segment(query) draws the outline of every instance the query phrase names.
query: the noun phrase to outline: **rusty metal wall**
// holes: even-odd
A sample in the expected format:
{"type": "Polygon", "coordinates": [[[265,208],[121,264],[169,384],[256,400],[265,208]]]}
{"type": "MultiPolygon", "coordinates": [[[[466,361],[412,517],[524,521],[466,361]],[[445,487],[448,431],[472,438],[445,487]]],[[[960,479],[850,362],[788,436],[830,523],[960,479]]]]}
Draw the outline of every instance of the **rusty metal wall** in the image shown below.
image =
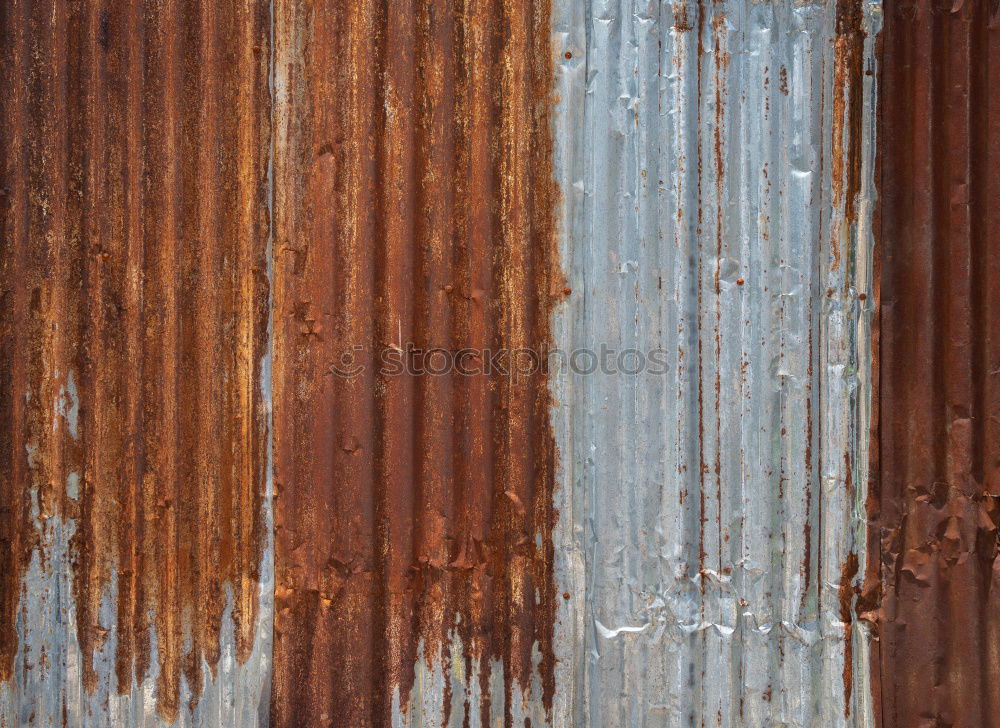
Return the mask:
{"type": "Polygon", "coordinates": [[[666,374],[557,376],[556,440],[561,463],[556,557],[559,586],[571,596],[559,613],[556,643],[558,725],[629,726],[862,726],[871,719],[865,629],[854,622],[855,594],[865,562],[863,498],[867,478],[870,378],[872,146],[875,96],[873,50],[881,9],[875,2],[594,2],[557,4],[554,32],[559,55],[556,147],[564,226],[562,255],[573,296],[556,317],[556,340],[563,346],[663,353],[666,374]]]}
{"type": "Polygon", "coordinates": [[[1000,521],[1000,400],[997,322],[1000,318],[1000,177],[1000,9],[995,2],[886,1],[881,57],[879,236],[881,249],[880,390],[879,466],[871,501],[872,592],[882,591],[878,651],[873,662],[884,728],[920,725],[996,726],[1000,699],[1000,628],[997,525],[1000,521]]]}
{"type": "Polygon", "coordinates": [[[878,0],[362,0],[10,2],[1,5],[0,260],[0,725],[868,726],[880,711],[869,688],[868,628],[855,614],[869,609],[864,501],[868,479],[873,316],[872,229],[878,0]],[[584,374],[579,350],[641,353],[646,371],[584,374]],[[473,374],[399,372],[400,363],[441,364],[412,350],[472,351],[473,374]],[[552,368],[512,374],[482,370],[529,348],[552,368]]]}
{"type": "Polygon", "coordinates": [[[270,569],[267,493],[268,270],[269,12],[266,2],[36,2],[13,0],[0,4],[0,266],[0,726],[252,725],[268,692],[270,569]]]}

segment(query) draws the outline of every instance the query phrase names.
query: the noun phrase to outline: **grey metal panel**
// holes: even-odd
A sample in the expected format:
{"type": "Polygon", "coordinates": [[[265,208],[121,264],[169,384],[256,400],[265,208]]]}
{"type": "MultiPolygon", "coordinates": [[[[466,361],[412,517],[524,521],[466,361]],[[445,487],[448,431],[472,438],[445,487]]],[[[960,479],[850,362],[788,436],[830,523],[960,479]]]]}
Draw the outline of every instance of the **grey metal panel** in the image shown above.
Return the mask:
{"type": "MultiPolygon", "coordinates": [[[[565,369],[554,382],[555,422],[562,467],[557,555],[560,583],[569,596],[560,615],[556,639],[561,666],[556,724],[603,726],[834,726],[863,725],[869,713],[864,633],[852,628],[857,558],[864,560],[861,505],[866,480],[869,341],[870,240],[872,77],[845,63],[844,3],[760,2],[595,2],[557,2],[553,25],[559,58],[556,121],[557,173],[562,190],[563,257],[574,295],[560,312],[554,329],[559,347],[662,352],[666,373],[582,375],[565,369]],[[843,113],[852,89],[864,84],[860,116],[843,113]],[[860,188],[847,183],[854,163],[861,167],[860,188]]],[[[870,70],[879,5],[864,6],[863,69],[870,70]]]]}

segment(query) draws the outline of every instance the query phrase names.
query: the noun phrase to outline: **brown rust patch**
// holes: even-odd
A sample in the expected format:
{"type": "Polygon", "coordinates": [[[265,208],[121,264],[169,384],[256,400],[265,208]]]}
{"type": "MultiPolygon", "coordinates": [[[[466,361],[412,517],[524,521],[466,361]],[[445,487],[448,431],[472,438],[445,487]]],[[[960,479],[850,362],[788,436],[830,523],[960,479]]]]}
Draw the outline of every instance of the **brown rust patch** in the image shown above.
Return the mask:
{"type": "Polygon", "coordinates": [[[892,2],[885,3],[879,67],[879,209],[876,221],[881,262],[879,340],[879,428],[874,487],[868,503],[870,553],[879,555],[876,573],[867,575],[866,608],[879,623],[873,692],[880,698],[882,728],[928,725],[996,726],[1000,692],[1000,617],[997,523],[1000,488],[1000,341],[997,336],[1000,306],[1000,182],[995,171],[1000,154],[1000,34],[990,28],[990,2],[892,2]]]}
{"type": "Polygon", "coordinates": [[[672,10],[674,18],[674,22],[673,27],[676,32],[681,33],[687,33],[694,29],[689,17],[689,10],[687,0],[672,3],[672,10]]]}
{"type": "MultiPolygon", "coordinates": [[[[259,383],[268,322],[266,179],[269,136],[267,3],[168,3],[4,3],[0,49],[4,62],[2,105],[2,253],[1,372],[0,537],[3,541],[0,678],[9,678],[16,647],[14,621],[24,567],[35,548],[46,559],[45,520],[54,517],[73,520],[73,588],[86,689],[97,683],[92,656],[113,626],[116,630],[115,672],[122,692],[150,672],[150,627],[155,627],[159,663],[158,708],[168,721],[177,716],[181,671],[198,697],[203,659],[214,669],[227,590],[232,589],[239,658],[248,657],[255,633],[266,457],[266,423],[259,383]],[[115,625],[101,623],[99,609],[114,577],[118,586],[115,625]],[[39,518],[30,518],[31,492],[37,493],[39,518]]],[[[47,570],[70,566],[45,562],[47,570]]]]}
{"type": "Polygon", "coordinates": [[[483,703],[474,706],[465,693],[465,719],[478,710],[484,725],[490,722],[492,664],[502,664],[505,725],[511,725],[515,689],[528,690],[540,678],[543,704],[551,706],[554,684],[553,480],[555,453],[548,422],[549,396],[545,376],[395,374],[376,370],[383,355],[399,363],[409,344],[421,350],[542,348],[548,341],[550,311],[567,289],[556,264],[550,107],[553,59],[547,2],[418,0],[308,3],[282,0],[275,4],[278,70],[287,69],[288,105],[280,109],[276,163],[275,458],[276,480],[276,614],[272,722],[279,726],[389,726],[394,695],[406,711],[418,659],[446,672],[446,696],[457,690],[448,661],[461,661],[467,680],[478,679],[483,703]],[[334,371],[353,346],[364,370],[348,378],[334,371]]]}

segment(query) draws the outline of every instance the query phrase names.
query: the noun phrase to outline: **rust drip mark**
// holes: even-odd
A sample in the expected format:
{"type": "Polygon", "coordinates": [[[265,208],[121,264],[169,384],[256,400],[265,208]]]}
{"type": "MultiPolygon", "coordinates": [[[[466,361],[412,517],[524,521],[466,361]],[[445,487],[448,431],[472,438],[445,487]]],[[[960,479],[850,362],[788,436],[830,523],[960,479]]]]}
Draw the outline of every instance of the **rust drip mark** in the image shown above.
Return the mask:
{"type": "Polygon", "coordinates": [[[847,205],[847,219],[855,220],[854,207],[860,186],[862,92],[864,40],[862,0],[838,0],[836,15],[834,49],[834,86],[835,90],[833,136],[835,202],[847,205]]]}
{"type": "MultiPolygon", "coordinates": [[[[838,593],[840,608],[840,618],[844,625],[844,664],[842,677],[844,689],[844,717],[849,719],[852,700],[854,677],[854,625],[857,613],[855,604],[858,591],[856,580],[860,563],[856,552],[850,551],[841,567],[841,575],[838,593]]],[[[847,502],[854,502],[853,466],[850,453],[844,452],[845,487],[847,502]]]]}
{"type": "MultiPolygon", "coordinates": [[[[834,47],[834,100],[832,137],[832,188],[835,207],[843,206],[845,219],[849,225],[856,220],[856,201],[861,187],[861,156],[863,85],[863,60],[865,36],[863,28],[863,0],[837,0],[834,47]]],[[[838,268],[840,260],[840,232],[835,230],[831,242],[834,271],[838,268]]]]}
{"type": "Polygon", "coordinates": [[[844,665],[843,669],[844,701],[844,717],[849,719],[853,688],[853,640],[854,618],[854,599],[856,591],[855,580],[859,567],[859,561],[856,553],[850,552],[841,569],[841,574],[838,592],[840,604],[840,618],[844,625],[844,665]]]}
{"type": "Polygon", "coordinates": [[[0,532],[11,568],[3,570],[0,677],[9,677],[16,644],[14,617],[22,587],[24,567],[37,550],[46,571],[70,566],[46,561],[49,518],[72,520],[76,530],[70,545],[84,688],[96,690],[95,652],[114,628],[116,682],[123,693],[150,673],[152,628],[158,645],[158,712],[169,722],[178,716],[180,676],[184,674],[197,701],[203,660],[214,670],[227,591],[232,591],[238,658],[245,661],[252,649],[256,621],[266,456],[265,410],[259,385],[268,321],[266,192],[269,106],[267,99],[268,5],[227,2],[105,8],[83,4],[5,5],[0,53],[7,69],[2,96],[3,186],[11,190],[2,203],[2,366],[6,380],[0,405],[3,437],[0,532]],[[99,610],[113,579],[118,583],[115,624],[102,623],[99,610]],[[37,494],[38,519],[29,517],[32,494],[37,494]]]}
{"type": "Polygon", "coordinates": [[[287,122],[276,156],[276,239],[284,242],[276,262],[275,319],[276,616],[271,720],[276,726],[390,726],[394,701],[407,712],[419,661],[444,675],[444,714],[463,704],[464,720],[492,723],[490,701],[504,701],[505,725],[512,725],[516,693],[540,684],[547,711],[555,692],[553,634],[556,606],[553,561],[555,447],[548,420],[549,392],[542,373],[514,379],[495,374],[433,376],[377,371],[382,355],[399,356],[409,342],[423,350],[543,348],[550,340],[550,311],[569,291],[558,269],[553,211],[556,207],[550,117],[553,72],[548,3],[426,0],[344,3],[328,0],[315,9],[300,0],[279,0],[275,5],[278,64],[299,70],[289,79],[291,106],[277,111],[287,122]],[[352,378],[334,372],[344,350],[357,345],[365,368],[352,378]],[[491,670],[503,666],[503,695],[495,690],[491,670]],[[453,684],[453,663],[461,664],[466,684],[453,684]],[[480,703],[473,705],[473,680],[479,680],[480,703]]]}
{"type": "MultiPolygon", "coordinates": [[[[704,438],[705,424],[704,403],[705,395],[701,380],[704,369],[703,337],[699,335],[697,339],[697,373],[698,380],[697,395],[699,483],[699,531],[698,540],[699,562],[699,591],[703,597],[706,591],[704,575],[706,567],[705,525],[708,520],[706,504],[706,485],[705,478],[708,468],[705,457],[704,438]]],[[[698,254],[697,259],[697,309],[699,317],[702,309],[703,295],[703,283],[702,226],[704,219],[704,207],[702,193],[703,153],[700,137],[697,141],[697,194],[698,204],[696,234],[698,254]]],[[[702,58],[705,53],[704,43],[705,11],[704,0],[698,0],[697,5],[697,48],[696,63],[697,67],[696,98],[701,100],[703,83],[702,58]]],[[[697,124],[700,135],[702,125],[701,103],[697,103],[697,124]]],[[[704,619],[705,600],[701,599],[699,608],[700,616],[704,619]]]]}
{"type": "MultiPolygon", "coordinates": [[[[881,572],[884,556],[882,550],[880,527],[881,463],[881,399],[880,374],[882,366],[881,334],[883,313],[882,304],[883,257],[882,230],[883,196],[881,190],[882,162],[881,135],[883,130],[881,126],[876,131],[874,168],[873,177],[875,184],[872,220],[873,244],[872,256],[871,291],[873,312],[870,337],[871,367],[871,381],[870,420],[867,434],[869,438],[868,474],[864,510],[868,525],[865,536],[865,565],[856,606],[858,620],[864,622],[870,637],[867,667],[870,677],[868,688],[870,691],[878,728],[885,728],[882,716],[883,694],[880,675],[882,643],[879,620],[884,586],[881,572]]],[[[884,33],[879,33],[874,40],[874,55],[881,74],[884,33]]],[[[875,81],[879,92],[875,108],[876,121],[880,122],[882,117],[881,76],[875,81]]]]}
{"type": "MultiPolygon", "coordinates": [[[[806,415],[806,441],[804,453],[804,471],[806,475],[805,498],[804,549],[802,567],[804,589],[802,604],[804,609],[812,578],[812,563],[813,559],[812,536],[813,502],[813,457],[812,453],[813,437],[813,398],[812,385],[814,373],[814,363],[817,354],[814,346],[813,331],[810,327],[807,342],[808,360],[806,376],[806,395],[805,399],[806,415]]],[[[817,507],[817,517],[820,533],[822,533],[823,516],[821,500],[817,507]]],[[[822,580],[817,577],[817,600],[821,602],[822,580]]],[[[818,563],[816,575],[822,575],[822,564],[818,563]]],[[[822,548],[817,553],[817,562],[821,560],[822,548]]]]}

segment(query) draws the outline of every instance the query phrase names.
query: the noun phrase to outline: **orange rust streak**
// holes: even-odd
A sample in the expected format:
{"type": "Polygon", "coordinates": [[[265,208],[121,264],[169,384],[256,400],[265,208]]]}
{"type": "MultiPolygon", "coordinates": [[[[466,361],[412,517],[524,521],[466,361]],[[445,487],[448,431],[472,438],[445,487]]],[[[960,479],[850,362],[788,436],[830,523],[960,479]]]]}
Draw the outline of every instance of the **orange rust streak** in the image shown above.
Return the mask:
{"type": "MultiPolygon", "coordinates": [[[[413,513],[416,501],[415,476],[418,456],[412,424],[415,419],[416,383],[409,377],[381,376],[376,384],[377,417],[376,436],[384,445],[375,451],[378,500],[376,547],[380,576],[379,599],[387,608],[375,612],[376,665],[383,683],[374,697],[376,707],[373,722],[389,723],[391,713],[391,695],[383,686],[410,682],[416,655],[410,616],[415,608],[413,590],[409,588],[415,551],[413,513]]],[[[386,28],[382,40],[384,58],[383,115],[384,132],[380,152],[380,172],[382,179],[378,212],[385,256],[375,255],[377,291],[374,346],[396,350],[415,339],[415,317],[412,302],[417,253],[410,244],[419,209],[410,192],[416,178],[414,141],[417,122],[410,110],[415,107],[417,86],[413,61],[416,53],[413,0],[400,0],[386,16],[386,28]]]]}
{"type": "MultiPolygon", "coordinates": [[[[865,35],[862,26],[863,11],[862,0],[837,0],[834,48],[834,84],[832,138],[832,180],[833,202],[835,207],[843,206],[846,226],[856,221],[856,206],[861,184],[862,90],[863,55],[865,35]]],[[[839,267],[841,254],[841,231],[836,229],[831,240],[834,271],[839,267]]]]}

